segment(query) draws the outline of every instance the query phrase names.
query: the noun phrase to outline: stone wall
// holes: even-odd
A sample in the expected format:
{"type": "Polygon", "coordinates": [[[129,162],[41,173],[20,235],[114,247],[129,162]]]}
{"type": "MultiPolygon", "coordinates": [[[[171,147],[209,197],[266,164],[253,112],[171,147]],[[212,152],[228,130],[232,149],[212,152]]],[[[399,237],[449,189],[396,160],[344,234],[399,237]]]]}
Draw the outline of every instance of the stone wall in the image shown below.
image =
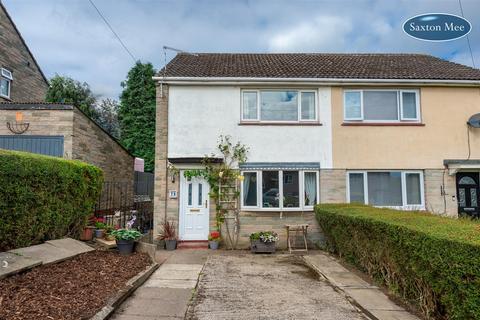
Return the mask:
{"type": "Polygon", "coordinates": [[[448,170],[434,169],[424,170],[424,180],[425,202],[426,210],[435,214],[444,215],[452,217],[458,217],[458,206],[456,196],[456,175],[451,176],[448,174],[448,170]],[[441,195],[441,187],[444,185],[445,195],[441,195]]]}
{"type": "Polygon", "coordinates": [[[15,122],[17,112],[22,113],[23,117],[23,121],[29,123],[29,129],[21,135],[64,136],[64,158],[71,159],[72,157],[72,145],[73,129],[72,125],[73,119],[73,108],[66,110],[65,109],[59,110],[43,108],[44,109],[34,110],[22,109],[10,110],[0,109],[0,135],[16,135],[7,128],[6,122],[15,122]]]}
{"type": "Polygon", "coordinates": [[[44,101],[47,89],[48,89],[48,84],[41,71],[26,45],[2,4],[0,4],[0,66],[9,70],[13,73],[13,79],[11,86],[10,100],[0,97],[0,101],[12,101],[16,102],[33,101],[44,101]]]}
{"type": "MultiPolygon", "coordinates": [[[[167,169],[168,157],[167,159],[168,141],[168,86],[163,84],[163,88],[157,83],[156,94],[156,121],[155,144],[155,177],[154,188],[155,192],[154,197],[154,235],[158,235],[160,230],[161,223],[166,219],[167,205],[172,205],[172,202],[167,203],[167,184],[168,178],[167,169]]],[[[167,219],[174,218],[178,221],[178,196],[177,200],[173,200],[173,203],[177,203],[170,209],[171,215],[167,219]]],[[[178,186],[177,191],[179,192],[178,186]]]]}
{"type": "Polygon", "coordinates": [[[77,109],[75,109],[73,119],[73,150],[72,159],[80,160],[98,166],[104,171],[105,181],[124,181],[133,182],[134,178],[134,157],[125,150],[122,146],[90,119],[77,109]]]}

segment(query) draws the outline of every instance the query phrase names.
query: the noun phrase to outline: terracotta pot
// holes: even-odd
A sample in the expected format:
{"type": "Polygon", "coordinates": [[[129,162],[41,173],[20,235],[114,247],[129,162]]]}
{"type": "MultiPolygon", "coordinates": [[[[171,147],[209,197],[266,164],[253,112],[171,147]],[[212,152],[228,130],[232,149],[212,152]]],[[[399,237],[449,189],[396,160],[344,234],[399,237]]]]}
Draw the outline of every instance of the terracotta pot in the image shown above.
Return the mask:
{"type": "Polygon", "coordinates": [[[85,241],[91,241],[93,238],[93,233],[94,227],[92,227],[86,226],[82,231],[80,235],[80,240],[85,241]]]}

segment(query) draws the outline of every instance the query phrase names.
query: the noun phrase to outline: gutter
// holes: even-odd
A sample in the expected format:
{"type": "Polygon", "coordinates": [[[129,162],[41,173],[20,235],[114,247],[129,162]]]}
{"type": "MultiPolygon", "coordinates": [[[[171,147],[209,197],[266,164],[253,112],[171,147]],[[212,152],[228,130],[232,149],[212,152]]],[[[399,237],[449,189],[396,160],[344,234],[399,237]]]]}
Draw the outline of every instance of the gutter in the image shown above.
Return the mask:
{"type": "Polygon", "coordinates": [[[336,85],[353,85],[404,84],[425,84],[434,85],[465,86],[480,86],[480,80],[453,80],[431,79],[366,79],[344,78],[269,78],[247,77],[168,77],[154,76],[153,80],[158,81],[162,83],[183,85],[194,84],[204,84],[206,83],[215,85],[258,84],[289,84],[293,83],[301,85],[315,84],[336,85]]]}

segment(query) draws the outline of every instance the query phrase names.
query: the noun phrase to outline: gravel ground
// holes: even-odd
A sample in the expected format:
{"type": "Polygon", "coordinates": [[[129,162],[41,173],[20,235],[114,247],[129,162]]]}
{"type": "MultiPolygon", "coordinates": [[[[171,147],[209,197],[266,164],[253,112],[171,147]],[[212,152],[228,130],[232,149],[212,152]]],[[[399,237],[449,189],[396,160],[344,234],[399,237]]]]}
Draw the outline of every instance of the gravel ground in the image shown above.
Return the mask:
{"type": "Polygon", "coordinates": [[[299,257],[288,255],[262,255],[240,254],[230,255],[220,255],[210,256],[206,263],[199,283],[197,292],[187,315],[187,319],[294,319],[301,319],[344,320],[367,319],[358,310],[347,301],[343,295],[337,292],[323,280],[318,279],[317,275],[303,264],[299,257]]]}
{"type": "Polygon", "coordinates": [[[137,253],[130,256],[120,256],[117,252],[97,251],[92,251],[63,262],[56,264],[38,267],[28,272],[0,280],[0,320],[18,320],[22,319],[49,320],[67,320],[88,319],[103,307],[107,300],[123,287],[127,281],[152,263],[148,255],[137,253]]]}

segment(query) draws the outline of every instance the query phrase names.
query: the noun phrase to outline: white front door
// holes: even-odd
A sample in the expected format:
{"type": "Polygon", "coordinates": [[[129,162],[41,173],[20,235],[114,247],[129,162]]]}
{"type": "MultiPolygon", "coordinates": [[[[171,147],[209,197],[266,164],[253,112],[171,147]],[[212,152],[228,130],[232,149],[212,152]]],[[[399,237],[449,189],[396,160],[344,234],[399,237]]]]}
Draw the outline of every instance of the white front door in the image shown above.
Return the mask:
{"type": "Polygon", "coordinates": [[[180,208],[180,213],[179,234],[180,240],[208,240],[209,228],[209,184],[203,177],[196,177],[189,179],[180,174],[180,199],[181,203],[180,208]]]}

